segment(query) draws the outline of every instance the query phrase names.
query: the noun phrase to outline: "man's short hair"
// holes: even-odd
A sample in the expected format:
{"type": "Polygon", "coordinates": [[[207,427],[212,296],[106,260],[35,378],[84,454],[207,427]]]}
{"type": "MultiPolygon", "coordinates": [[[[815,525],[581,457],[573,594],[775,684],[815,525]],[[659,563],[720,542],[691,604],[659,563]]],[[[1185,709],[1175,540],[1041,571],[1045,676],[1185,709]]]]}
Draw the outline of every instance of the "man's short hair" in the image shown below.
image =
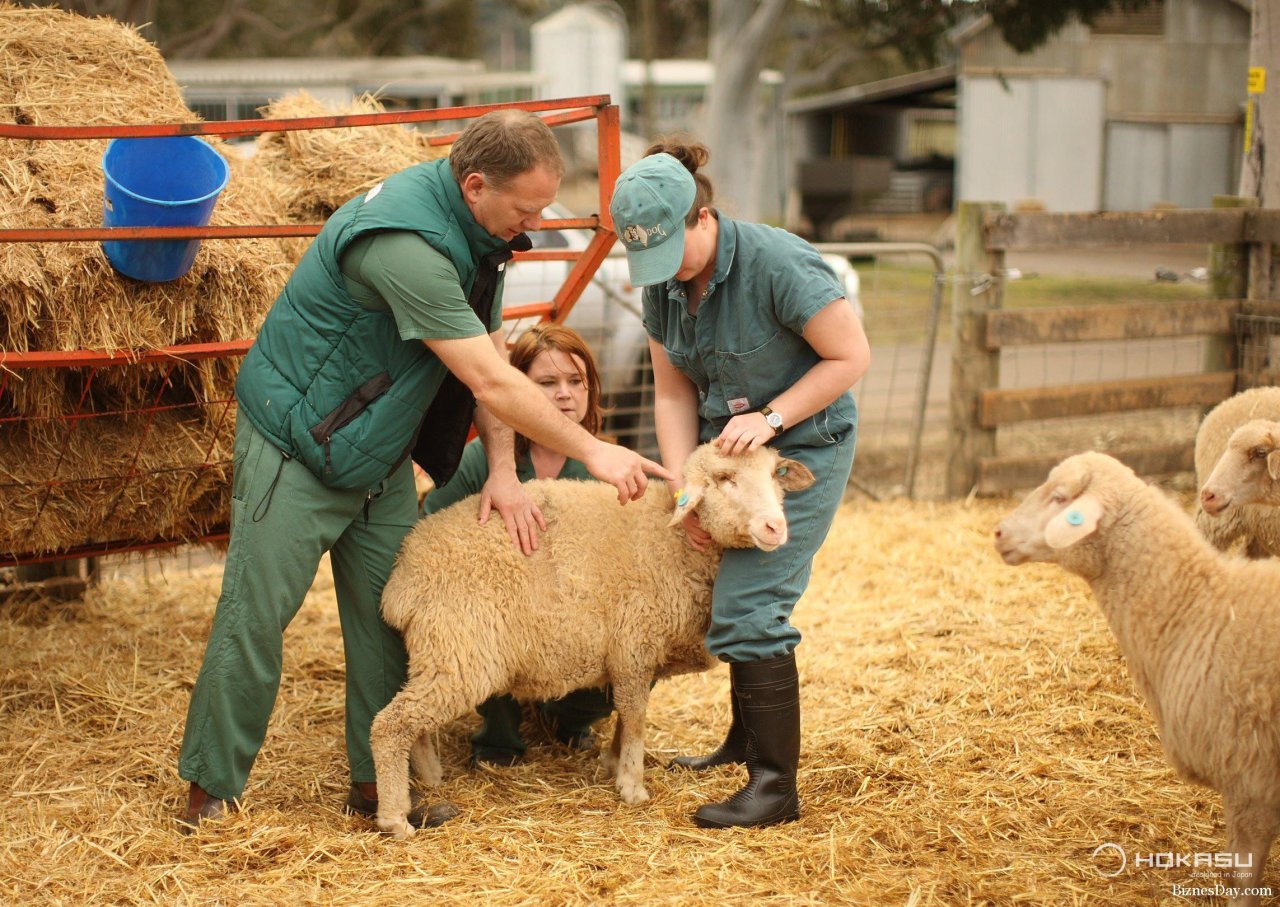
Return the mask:
{"type": "Polygon", "coordinates": [[[538,116],[524,110],[506,109],[487,113],[470,123],[454,142],[450,155],[450,167],[459,185],[470,172],[479,172],[493,188],[500,189],[511,179],[541,164],[563,177],[564,164],[559,145],[551,130],[538,116]]]}

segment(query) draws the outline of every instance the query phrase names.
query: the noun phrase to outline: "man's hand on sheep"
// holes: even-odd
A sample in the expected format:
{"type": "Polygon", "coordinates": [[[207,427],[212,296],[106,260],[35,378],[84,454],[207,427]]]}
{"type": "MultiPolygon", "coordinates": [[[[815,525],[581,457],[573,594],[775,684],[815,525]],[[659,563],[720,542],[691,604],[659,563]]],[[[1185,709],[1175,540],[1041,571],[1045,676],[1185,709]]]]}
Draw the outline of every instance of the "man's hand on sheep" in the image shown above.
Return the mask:
{"type": "Polygon", "coordinates": [[[637,500],[644,496],[647,486],[647,476],[654,476],[669,481],[674,481],[673,475],[661,465],[630,450],[604,441],[599,441],[583,459],[583,463],[594,477],[614,486],[618,491],[619,504],[637,500]]]}
{"type": "Polygon", "coordinates": [[[485,524],[495,508],[502,518],[512,543],[528,556],[538,549],[538,531],[546,531],[547,525],[541,512],[528,495],[513,469],[509,472],[497,473],[491,472],[480,493],[479,523],[485,524]]]}

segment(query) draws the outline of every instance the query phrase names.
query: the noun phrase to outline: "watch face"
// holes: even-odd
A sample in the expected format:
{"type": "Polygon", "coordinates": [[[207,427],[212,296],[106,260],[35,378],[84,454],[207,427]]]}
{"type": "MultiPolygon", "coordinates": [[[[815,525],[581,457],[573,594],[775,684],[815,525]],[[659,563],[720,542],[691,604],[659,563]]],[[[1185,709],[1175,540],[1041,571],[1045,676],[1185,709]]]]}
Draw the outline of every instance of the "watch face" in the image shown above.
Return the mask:
{"type": "Polygon", "coordinates": [[[782,425],[782,418],[777,412],[771,412],[766,417],[766,421],[768,425],[776,430],[780,429],[782,425]]]}

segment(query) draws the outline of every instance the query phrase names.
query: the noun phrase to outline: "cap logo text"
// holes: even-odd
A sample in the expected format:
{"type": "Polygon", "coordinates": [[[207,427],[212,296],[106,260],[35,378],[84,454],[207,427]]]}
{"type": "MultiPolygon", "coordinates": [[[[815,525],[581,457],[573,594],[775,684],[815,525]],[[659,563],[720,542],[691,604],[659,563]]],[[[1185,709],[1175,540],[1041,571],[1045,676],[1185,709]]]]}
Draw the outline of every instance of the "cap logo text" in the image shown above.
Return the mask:
{"type": "Polygon", "coordinates": [[[647,228],[633,223],[624,228],[621,235],[624,242],[633,245],[638,244],[646,248],[650,237],[655,235],[668,236],[661,223],[647,228]]]}

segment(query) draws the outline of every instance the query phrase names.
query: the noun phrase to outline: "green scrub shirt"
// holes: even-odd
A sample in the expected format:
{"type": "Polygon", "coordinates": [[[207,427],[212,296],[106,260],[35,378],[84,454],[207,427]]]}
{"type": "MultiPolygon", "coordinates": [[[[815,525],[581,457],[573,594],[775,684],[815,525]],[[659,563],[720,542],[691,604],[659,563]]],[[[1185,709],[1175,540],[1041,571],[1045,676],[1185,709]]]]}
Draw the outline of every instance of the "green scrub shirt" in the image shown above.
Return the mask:
{"type": "MultiPolygon", "coordinates": [[[[715,270],[695,313],[691,315],[684,285],[677,280],[644,289],[644,325],[650,337],[661,343],[672,365],[697,385],[701,441],[715,439],[733,415],[760,410],[804,376],[821,359],[801,334],[812,317],[845,293],[814,247],[784,230],[719,217],[715,270]]],[[[789,494],[783,503],[789,526],[788,544],[768,553],[753,548],[726,550],[715,585],[707,647],[712,654],[728,662],[747,662],[790,654],[801,638],[788,619],[808,583],[813,557],[825,538],[842,497],[851,470],[856,439],[857,410],[848,391],[822,411],[789,427],[770,444],[809,467],[818,481],[808,490],[789,494]]]]}

